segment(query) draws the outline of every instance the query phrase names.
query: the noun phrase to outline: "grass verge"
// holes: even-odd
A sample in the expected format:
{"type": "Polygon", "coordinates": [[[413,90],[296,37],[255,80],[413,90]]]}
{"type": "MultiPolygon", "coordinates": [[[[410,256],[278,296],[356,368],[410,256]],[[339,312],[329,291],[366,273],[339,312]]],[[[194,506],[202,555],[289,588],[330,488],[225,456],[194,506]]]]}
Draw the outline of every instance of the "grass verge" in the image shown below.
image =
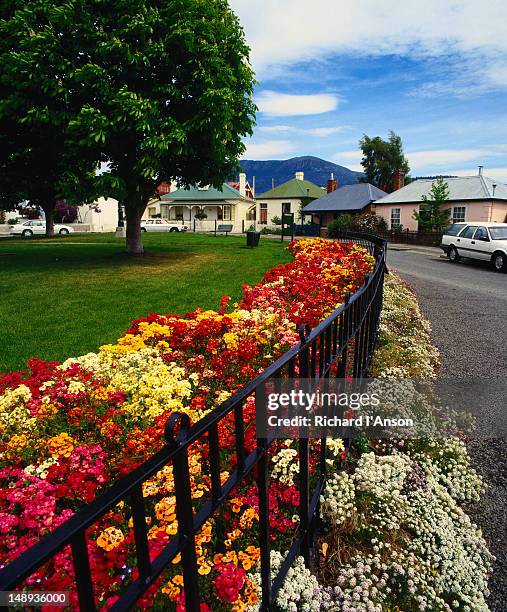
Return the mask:
{"type": "Polygon", "coordinates": [[[208,309],[217,308],[221,296],[225,294],[235,299],[240,296],[242,285],[258,282],[266,271],[278,263],[287,261],[290,255],[277,240],[262,240],[258,249],[246,248],[244,237],[170,233],[161,235],[147,234],[143,235],[146,251],[144,256],[134,257],[125,254],[123,241],[110,234],[95,234],[25,240],[5,239],[0,242],[0,372],[22,368],[30,356],[53,361],[95,350],[102,344],[115,341],[129,325],[132,319],[154,312],[183,314],[198,307],[208,309]]]}

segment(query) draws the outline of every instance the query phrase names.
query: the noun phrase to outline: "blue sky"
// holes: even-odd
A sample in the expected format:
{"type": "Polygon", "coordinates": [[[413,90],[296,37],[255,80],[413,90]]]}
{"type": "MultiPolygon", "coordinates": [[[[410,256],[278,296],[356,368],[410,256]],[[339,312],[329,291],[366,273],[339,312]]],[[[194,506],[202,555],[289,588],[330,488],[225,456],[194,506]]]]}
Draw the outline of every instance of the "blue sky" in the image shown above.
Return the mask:
{"type": "Polygon", "coordinates": [[[283,159],[298,155],[314,155],[360,170],[360,154],[357,143],[362,134],[386,136],[390,129],[401,135],[413,176],[446,173],[462,175],[476,174],[478,164],[485,165],[485,174],[507,183],[507,3],[503,0],[403,0],[229,0],[244,26],[258,82],[255,98],[259,111],[254,136],[247,143],[246,159],[283,159]]]}

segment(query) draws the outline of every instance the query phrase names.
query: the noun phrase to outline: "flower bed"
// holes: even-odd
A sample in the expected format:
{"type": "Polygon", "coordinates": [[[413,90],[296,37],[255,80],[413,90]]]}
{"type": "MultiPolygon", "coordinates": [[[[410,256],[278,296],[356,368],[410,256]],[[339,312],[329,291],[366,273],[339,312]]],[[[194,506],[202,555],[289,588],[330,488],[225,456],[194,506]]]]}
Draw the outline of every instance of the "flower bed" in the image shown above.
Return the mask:
{"type": "MultiPolygon", "coordinates": [[[[0,560],[3,564],[15,558],[64,521],[119,476],[133,470],[163,444],[163,429],[168,416],[175,411],[185,412],[195,423],[266,367],[273,360],[298,342],[297,327],[301,322],[313,326],[343,302],[345,291],[357,291],[374,262],[362,247],[317,239],[292,242],[293,262],[273,268],[257,287],[245,287],[242,301],[230,310],[225,297],[218,312],[197,310],[184,316],[152,314],[136,321],[115,345],[102,346],[99,352],[69,359],[62,364],[30,360],[29,371],[0,376],[0,560]]],[[[243,610],[258,603],[259,584],[255,576],[260,555],[256,544],[258,517],[258,494],[254,478],[242,486],[217,519],[208,521],[196,539],[203,608],[243,610]]],[[[87,532],[97,606],[109,608],[136,573],[133,549],[132,519],[122,504],[87,532]]],[[[275,475],[270,492],[271,524],[277,550],[286,551],[297,523],[298,490],[291,477],[296,470],[284,468],[298,459],[285,443],[273,447],[272,461],[275,475]]],[[[155,557],[177,531],[172,466],[167,467],[143,485],[148,511],[150,554],[155,557]]],[[[70,552],[66,549],[27,580],[27,587],[70,591],[73,609],[77,604],[70,552]]],[[[140,602],[140,608],[184,608],[179,559],[140,602]]],[[[206,440],[189,448],[192,491],[196,506],[210,491],[206,440]]],[[[219,430],[223,470],[234,468],[233,423],[226,420],[219,430]]],[[[245,442],[248,451],[255,446],[254,404],[250,401],[245,408],[245,442]]],[[[339,442],[333,448],[339,456],[339,442]]]]}
{"type": "MultiPolygon", "coordinates": [[[[11,374],[1,377],[0,415],[1,431],[0,553],[3,563],[14,558],[92,498],[112,481],[143,461],[163,443],[163,426],[172,410],[184,411],[196,422],[297,341],[296,326],[301,323],[315,324],[342,302],[345,290],[355,291],[371,267],[371,258],[359,247],[318,240],[304,240],[291,245],[295,261],[271,270],[260,285],[245,288],[243,300],[230,311],[225,297],[220,312],[196,311],[184,317],[152,315],[136,321],[118,343],[60,365],[32,361],[29,374],[11,374]]],[[[323,492],[321,510],[326,529],[316,545],[320,553],[311,569],[298,557],[279,593],[275,606],[281,610],[486,610],[487,580],[491,559],[480,533],[463,510],[463,502],[478,501],[483,484],[471,467],[464,445],[457,439],[439,440],[426,439],[392,443],[357,440],[344,462],[342,440],[328,440],[330,476],[323,492]]],[[[202,610],[254,611],[259,609],[258,489],[253,475],[203,528],[196,538],[202,610]]],[[[386,281],[380,338],[372,369],[376,377],[432,377],[438,365],[438,355],[431,343],[429,325],[422,318],[413,294],[392,274],[386,281]]],[[[97,606],[108,610],[131,579],[136,577],[131,517],[122,503],[87,532],[97,606]]],[[[271,449],[270,515],[273,573],[280,567],[298,524],[298,456],[295,441],[280,440],[271,449]]],[[[172,467],[166,467],[142,487],[148,514],[150,554],[155,557],[177,531],[172,467]]],[[[185,609],[180,560],[176,560],[137,605],[142,609],[185,609]]],[[[72,608],[77,607],[70,552],[65,550],[27,581],[28,587],[71,591],[72,608]]],[[[196,507],[211,491],[205,439],[189,447],[192,494],[196,507]]],[[[233,422],[226,422],[219,428],[223,480],[234,466],[233,422]]],[[[254,405],[250,402],[245,409],[245,437],[248,451],[255,445],[254,405]]],[[[319,455],[318,443],[313,444],[310,459],[311,470],[319,455]]]]}
{"type": "MultiPolygon", "coordinates": [[[[330,475],[322,500],[322,513],[329,531],[319,544],[324,553],[322,562],[315,570],[319,583],[315,599],[320,601],[321,609],[328,609],[331,600],[343,610],[392,610],[487,611],[487,584],[492,558],[480,531],[470,520],[463,507],[464,502],[478,502],[484,484],[471,466],[464,443],[457,438],[437,439],[426,438],[392,442],[358,440],[343,471],[330,475]]],[[[430,378],[435,376],[439,361],[438,353],[431,342],[429,323],[422,317],[415,296],[401,280],[391,273],[386,279],[379,341],[371,371],[376,377],[415,378],[430,378]]]]}

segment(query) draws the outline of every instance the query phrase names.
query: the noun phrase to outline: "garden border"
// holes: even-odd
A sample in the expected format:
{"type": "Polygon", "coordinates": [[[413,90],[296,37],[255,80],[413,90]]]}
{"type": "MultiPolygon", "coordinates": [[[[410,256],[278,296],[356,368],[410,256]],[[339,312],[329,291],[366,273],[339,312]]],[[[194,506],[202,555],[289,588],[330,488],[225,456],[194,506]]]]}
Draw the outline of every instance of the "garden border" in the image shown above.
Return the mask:
{"type": "Polygon", "coordinates": [[[87,612],[96,610],[86,537],[86,530],[122,501],[128,501],[131,507],[139,577],[128,586],[110,610],[128,610],[149,588],[180,552],[184,581],[187,612],[199,612],[200,604],[195,546],[195,535],[254,467],[257,469],[259,494],[259,543],[261,554],[262,600],[261,610],[269,610],[294,559],[301,554],[308,563],[319,512],[319,502],[326,475],[326,444],[324,439],[321,447],[317,483],[311,492],[309,485],[309,439],[299,438],[300,476],[299,530],[278,573],[272,581],[270,566],[270,535],[268,497],[269,475],[269,449],[275,438],[258,439],[256,449],[245,455],[243,409],[247,399],[255,394],[258,402],[263,394],[255,392],[270,380],[285,376],[307,378],[317,381],[331,376],[361,378],[366,375],[372,358],[378,333],[386,265],[386,241],[373,235],[349,232],[338,237],[340,241],[353,241],[366,248],[375,260],[374,269],[360,289],[352,295],[347,293],[343,304],[311,331],[304,327],[299,330],[300,342],[204,418],[191,426],[188,415],[174,412],[168,420],[165,431],[166,445],[148,460],[116,483],[0,571],[0,591],[12,591],[46,562],[67,546],[71,547],[80,609],[87,612]],[[173,464],[178,532],[155,559],[150,559],[142,484],[169,463],[173,464]],[[192,502],[188,455],[188,447],[204,436],[208,436],[211,486],[211,496],[196,513],[192,502]],[[236,467],[225,481],[221,483],[218,423],[230,414],[234,414],[235,430],[236,467]]]}

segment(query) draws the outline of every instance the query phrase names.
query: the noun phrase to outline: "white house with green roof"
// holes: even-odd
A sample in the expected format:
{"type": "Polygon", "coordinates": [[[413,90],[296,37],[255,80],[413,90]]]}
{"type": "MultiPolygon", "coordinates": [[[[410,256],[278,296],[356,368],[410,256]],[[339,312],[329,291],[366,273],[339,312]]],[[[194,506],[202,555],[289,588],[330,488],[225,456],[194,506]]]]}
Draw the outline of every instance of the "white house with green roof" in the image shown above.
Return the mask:
{"type": "Polygon", "coordinates": [[[256,222],[258,229],[267,226],[273,226],[272,218],[276,217],[281,218],[282,214],[287,213],[295,213],[295,220],[299,221],[299,214],[302,207],[308,204],[312,201],[326,195],[326,190],[309,181],[304,179],[304,172],[296,172],[294,178],[255,197],[257,201],[256,208],[256,222]]]}
{"type": "Polygon", "coordinates": [[[224,182],[220,190],[211,186],[182,188],[161,196],[159,201],[148,206],[145,216],[146,218],[160,214],[161,218],[173,221],[180,220],[191,227],[195,225],[197,230],[213,230],[216,222],[223,225],[233,225],[232,232],[240,232],[251,223],[255,215],[255,201],[246,195],[245,187],[246,183],[244,175],[240,175],[239,191],[224,182]],[[205,219],[198,218],[201,211],[206,215],[205,219]]]}

